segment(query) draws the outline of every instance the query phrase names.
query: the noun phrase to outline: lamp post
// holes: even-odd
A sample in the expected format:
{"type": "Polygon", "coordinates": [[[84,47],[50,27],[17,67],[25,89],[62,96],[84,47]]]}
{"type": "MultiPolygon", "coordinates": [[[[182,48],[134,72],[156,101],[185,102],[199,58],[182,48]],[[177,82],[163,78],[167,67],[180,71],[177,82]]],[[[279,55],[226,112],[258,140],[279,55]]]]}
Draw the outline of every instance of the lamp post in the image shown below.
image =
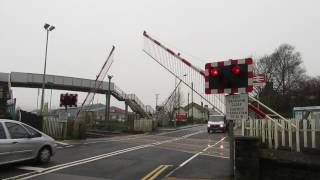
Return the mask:
{"type": "Polygon", "coordinates": [[[111,80],[113,77],[112,75],[108,75],[109,82],[108,83],[108,90],[107,101],[106,112],[105,116],[106,114],[105,120],[106,118],[106,123],[110,121],[110,105],[111,91],[110,93],[111,80]]]}
{"type": "Polygon", "coordinates": [[[55,26],[49,25],[50,24],[45,24],[44,26],[44,30],[45,29],[47,33],[46,38],[46,43],[45,56],[44,71],[42,81],[43,79],[42,84],[42,90],[41,103],[40,112],[42,116],[43,114],[43,110],[44,100],[45,84],[46,68],[47,58],[48,42],[49,32],[55,29],[55,26]]]}
{"type": "Polygon", "coordinates": [[[158,102],[159,96],[160,94],[158,92],[156,95],[155,93],[156,103],[155,110],[157,111],[158,102]]]}

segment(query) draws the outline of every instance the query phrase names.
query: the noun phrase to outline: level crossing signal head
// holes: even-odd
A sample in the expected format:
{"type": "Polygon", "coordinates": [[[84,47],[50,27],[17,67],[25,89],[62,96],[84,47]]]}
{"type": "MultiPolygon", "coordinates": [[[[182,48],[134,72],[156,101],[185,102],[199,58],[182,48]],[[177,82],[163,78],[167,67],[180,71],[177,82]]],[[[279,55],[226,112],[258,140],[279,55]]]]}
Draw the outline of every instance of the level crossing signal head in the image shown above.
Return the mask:
{"type": "Polygon", "coordinates": [[[250,57],[245,59],[233,60],[223,61],[211,63],[207,63],[205,66],[205,94],[216,94],[223,93],[227,94],[240,93],[247,93],[253,91],[253,61],[250,57]]]}
{"type": "Polygon", "coordinates": [[[64,106],[65,107],[77,107],[78,94],[71,94],[65,93],[67,94],[60,94],[60,107],[64,106]]]}

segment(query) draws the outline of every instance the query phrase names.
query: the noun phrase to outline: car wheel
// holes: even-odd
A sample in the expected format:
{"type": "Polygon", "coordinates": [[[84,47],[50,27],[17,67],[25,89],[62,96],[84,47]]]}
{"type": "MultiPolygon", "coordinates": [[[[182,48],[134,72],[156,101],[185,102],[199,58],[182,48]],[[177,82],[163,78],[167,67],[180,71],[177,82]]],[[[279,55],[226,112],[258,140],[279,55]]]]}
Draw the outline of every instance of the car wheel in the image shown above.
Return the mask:
{"type": "Polygon", "coordinates": [[[51,152],[49,148],[47,147],[45,147],[41,149],[38,154],[37,161],[40,163],[48,163],[50,161],[51,157],[51,152]]]}

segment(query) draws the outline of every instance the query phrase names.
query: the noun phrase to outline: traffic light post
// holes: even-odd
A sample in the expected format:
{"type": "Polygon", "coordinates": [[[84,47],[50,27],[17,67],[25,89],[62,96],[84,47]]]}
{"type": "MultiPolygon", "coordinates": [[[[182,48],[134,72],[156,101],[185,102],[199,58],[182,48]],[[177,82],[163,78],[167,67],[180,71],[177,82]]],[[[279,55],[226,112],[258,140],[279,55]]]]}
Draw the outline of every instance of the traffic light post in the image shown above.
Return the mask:
{"type": "Polygon", "coordinates": [[[78,95],[76,94],[71,94],[65,93],[67,94],[60,94],[60,107],[64,106],[67,112],[67,107],[77,107],[78,95]]]}
{"type": "Polygon", "coordinates": [[[232,112],[236,110],[236,109],[241,111],[240,114],[247,111],[248,103],[248,99],[243,103],[232,103],[238,100],[238,102],[243,102],[243,99],[238,98],[239,94],[246,94],[253,91],[253,61],[250,57],[245,59],[224,61],[209,63],[205,64],[205,94],[224,94],[229,96],[228,99],[231,102],[228,106],[232,106],[231,104],[239,106],[241,104],[242,106],[235,108],[230,107],[226,107],[227,119],[229,123],[230,152],[230,167],[231,175],[234,175],[235,166],[234,165],[234,144],[234,121],[241,120],[242,116],[235,116],[240,112],[232,112]]]}

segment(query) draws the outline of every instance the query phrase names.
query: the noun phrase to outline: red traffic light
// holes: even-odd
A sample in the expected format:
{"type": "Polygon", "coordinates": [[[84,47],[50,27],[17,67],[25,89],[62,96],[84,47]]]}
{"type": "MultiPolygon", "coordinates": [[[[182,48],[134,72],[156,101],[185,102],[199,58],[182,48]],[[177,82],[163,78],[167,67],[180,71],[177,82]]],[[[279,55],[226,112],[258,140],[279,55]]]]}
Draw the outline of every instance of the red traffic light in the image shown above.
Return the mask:
{"type": "Polygon", "coordinates": [[[210,74],[214,77],[218,76],[219,72],[216,68],[213,68],[210,70],[210,74]]]}
{"type": "Polygon", "coordinates": [[[235,66],[231,68],[231,72],[236,75],[240,74],[241,70],[242,69],[238,66],[235,66]]]}

